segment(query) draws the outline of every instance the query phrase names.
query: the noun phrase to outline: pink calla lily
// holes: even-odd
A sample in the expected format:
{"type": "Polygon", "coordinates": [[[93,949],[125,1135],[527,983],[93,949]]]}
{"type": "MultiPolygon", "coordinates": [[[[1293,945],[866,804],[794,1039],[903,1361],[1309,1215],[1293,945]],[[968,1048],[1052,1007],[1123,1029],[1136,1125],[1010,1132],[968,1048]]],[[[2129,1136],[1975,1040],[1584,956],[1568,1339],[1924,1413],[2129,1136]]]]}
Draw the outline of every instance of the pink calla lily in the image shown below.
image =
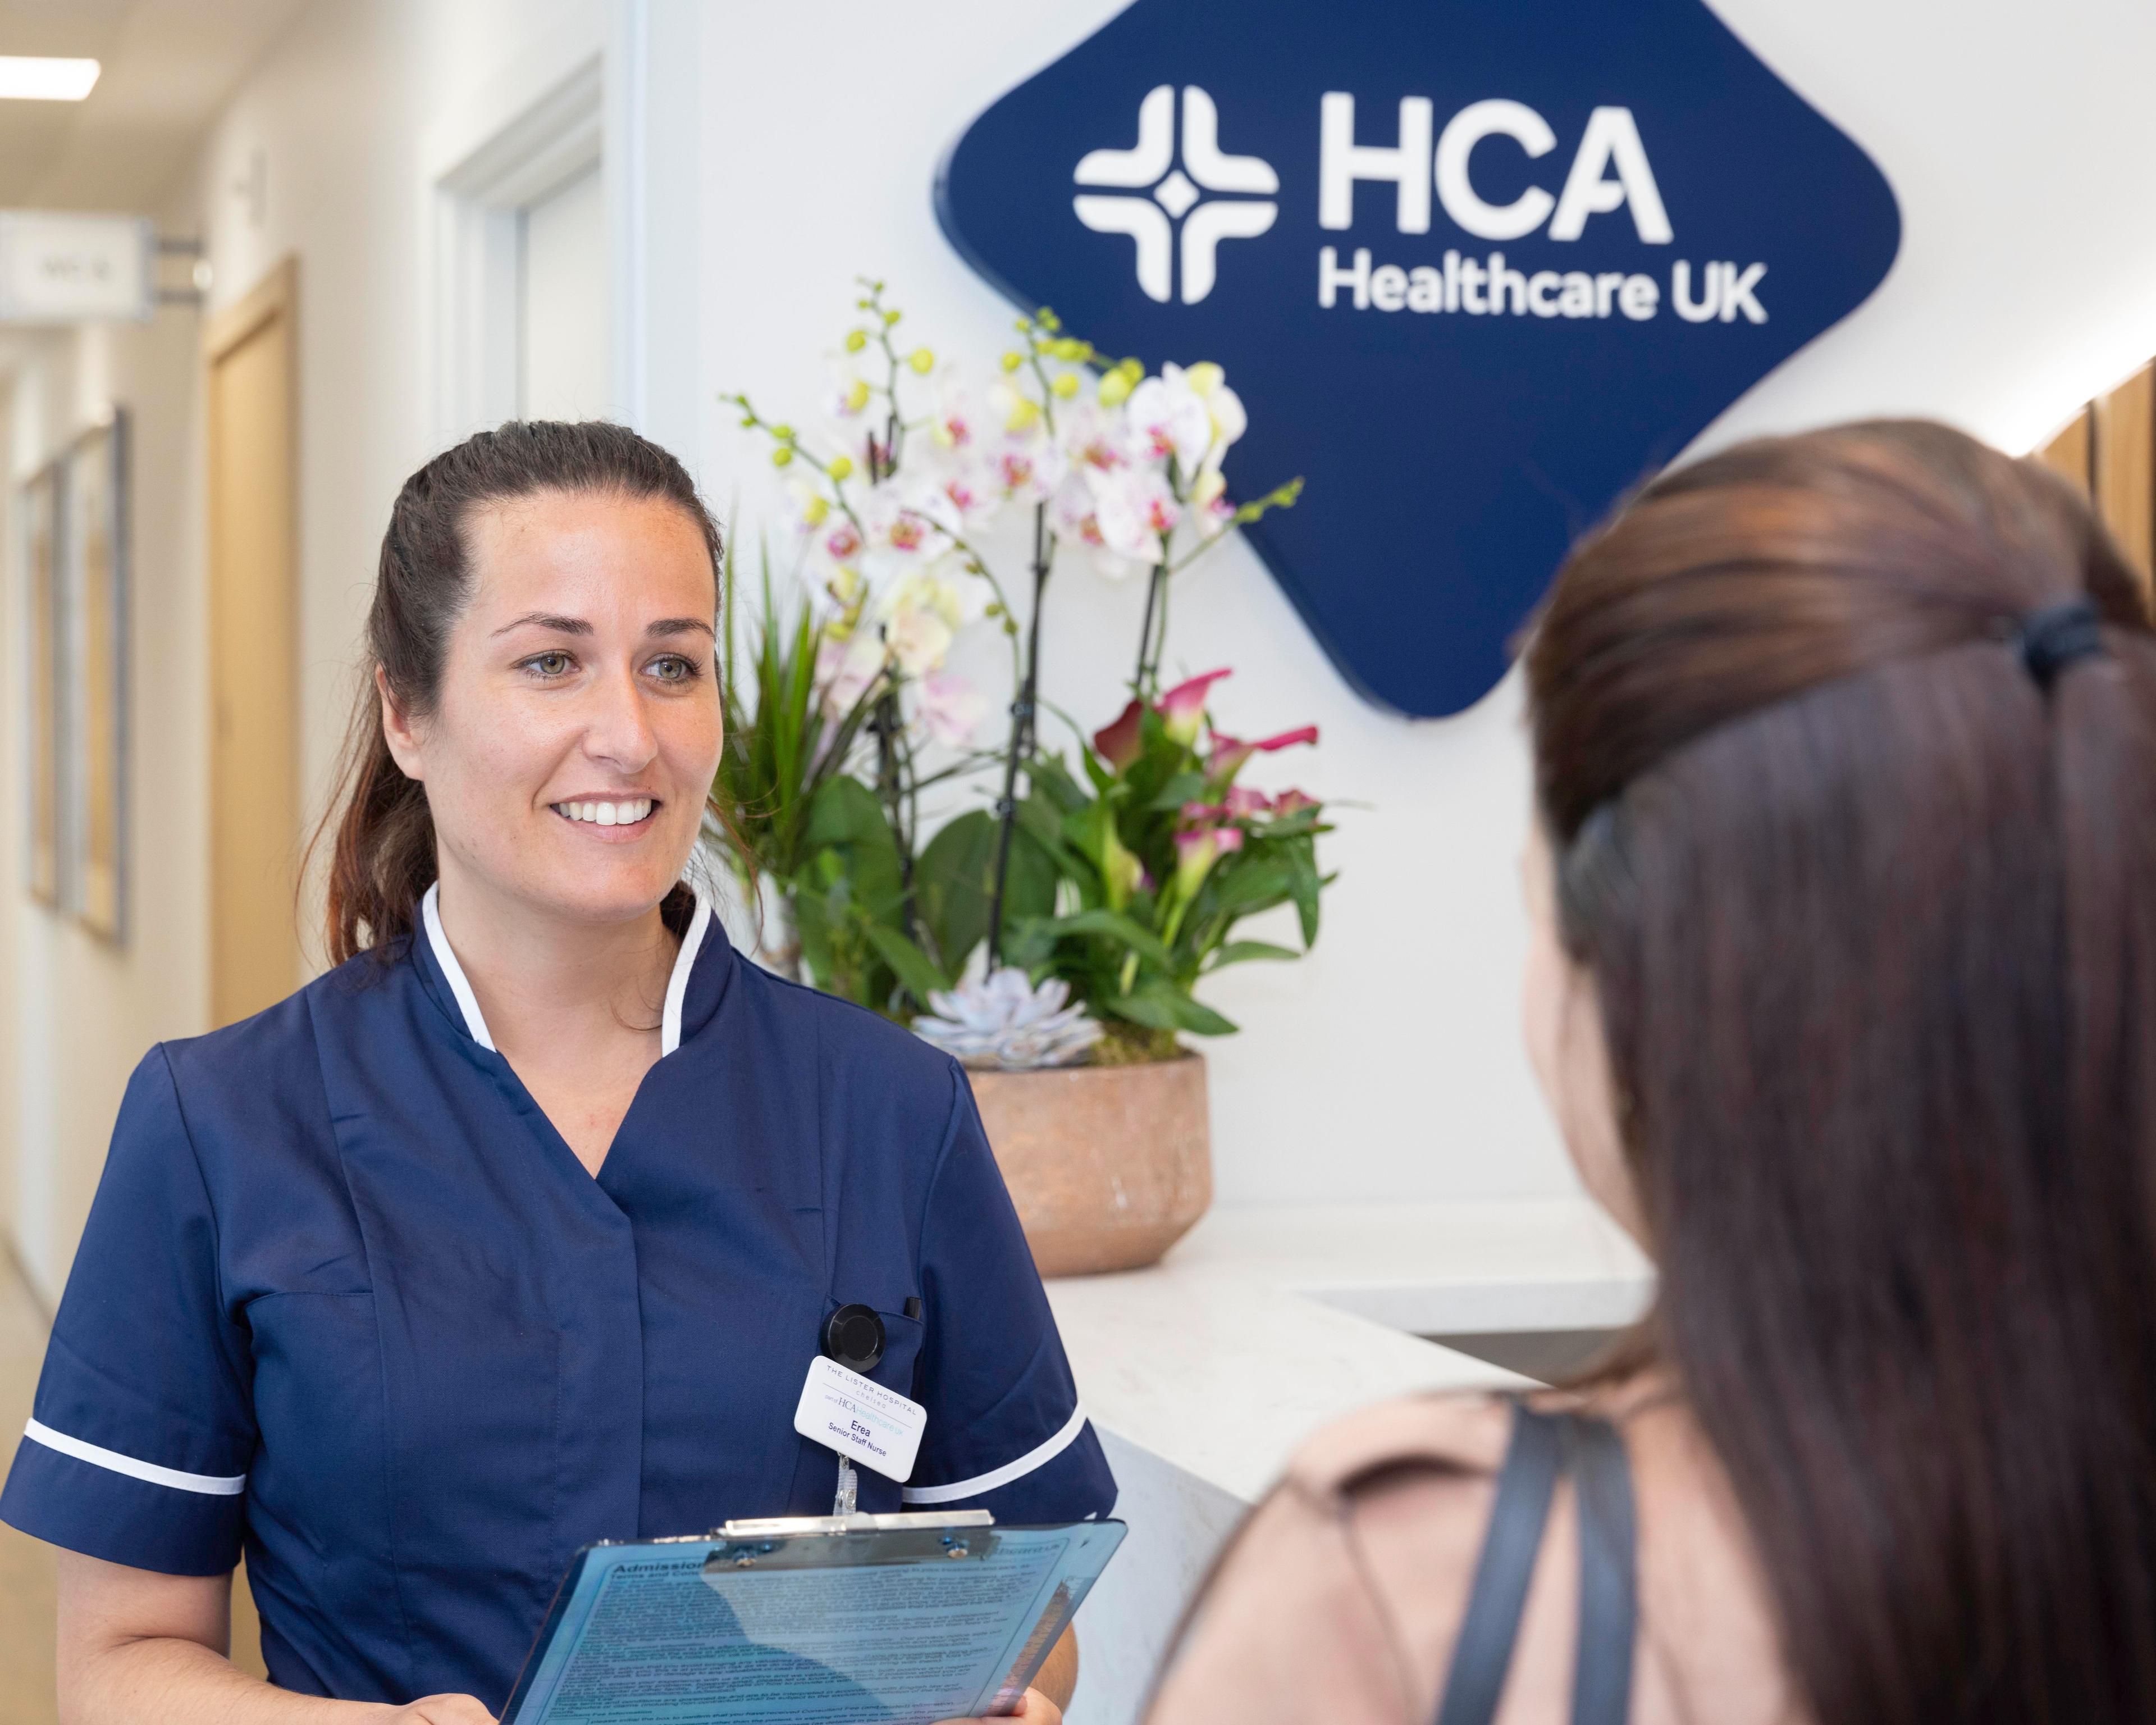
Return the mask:
{"type": "Polygon", "coordinates": [[[1186,746],[1194,740],[1203,725],[1205,704],[1211,685],[1232,673],[1226,667],[1189,679],[1163,693],[1157,705],[1168,735],[1177,743],[1186,746]]]}
{"type": "Polygon", "coordinates": [[[1254,753],[1276,752],[1291,747],[1318,742],[1319,729],[1314,723],[1258,741],[1248,742],[1215,732],[1211,734],[1212,754],[1208,765],[1211,778],[1231,779],[1254,753]]]}
{"type": "Polygon", "coordinates": [[[1117,772],[1125,771],[1138,759],[1142,752],[1142,703],[1132,699],[1113,722],[1093,734],[1094,750],[1117,772]]]}

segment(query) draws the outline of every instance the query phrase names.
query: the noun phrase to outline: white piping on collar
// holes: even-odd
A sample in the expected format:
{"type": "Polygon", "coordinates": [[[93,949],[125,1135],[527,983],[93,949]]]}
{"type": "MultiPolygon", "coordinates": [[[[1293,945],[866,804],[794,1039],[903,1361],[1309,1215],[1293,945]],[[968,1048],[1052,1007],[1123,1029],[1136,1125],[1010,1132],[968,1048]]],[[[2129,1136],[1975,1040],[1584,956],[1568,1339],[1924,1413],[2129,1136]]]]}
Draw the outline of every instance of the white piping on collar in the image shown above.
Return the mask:
{"type": "MultiPolygon", "coordinates": [[[[496,1049],[468,978],[445,935],[438,908],[439,882],[430,885],[422,901],[423,919],[431,948],[450,987],[473,1040],[490,1051],[496,1049]]],[[[675,1052],[681,1040],[683,1007],[691,971],[712,919],[710,903],[690,886],[696,906],[675,957],[665,996],[661,1029],[661,1058],[675,1052]]]]}
{"type": "Polygon", "coordinates": [[[712,912],[708,901],[690,887],[696,905],[689,926],[684,934],[667,988],[662,1018],[661,1058],[675,1052],[680,1046],[682,1033],[682,1018],[685,994],[694,963],[710,926],[712,912]]]}
{"type": "Polygon", "coordinates": [[[439,884],[430,885],[422,900],[423,920],[434,957],[444,973],[465,1019],[468,1032],[480,1046],[492,1052],[496,1047],[485,1023],[474,991],[444,931],[438,908],[439,884]]]}

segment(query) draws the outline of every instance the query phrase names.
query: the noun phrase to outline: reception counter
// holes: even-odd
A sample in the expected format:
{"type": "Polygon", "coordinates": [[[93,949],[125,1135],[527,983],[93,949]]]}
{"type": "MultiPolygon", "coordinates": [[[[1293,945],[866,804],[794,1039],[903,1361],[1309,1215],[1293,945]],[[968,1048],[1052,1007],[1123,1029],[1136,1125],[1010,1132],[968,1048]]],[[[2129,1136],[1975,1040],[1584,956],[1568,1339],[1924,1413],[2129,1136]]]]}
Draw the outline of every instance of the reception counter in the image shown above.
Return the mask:
{"type": "Polygon", "coordinates": [[[1321,1425],[1373,1401],[1419,1391],[1507,1388],[1527,1380],[1423,1337],[1600,1329],[1630,1322],[1651,1296],[1651,1271],[1630,1240],[1584,1199],[1450,1204],[1310,1206],[1214,1213],[1152,1270],[1051,1281],[1047,1287],[1083,1396],[1117,1475],[1129,1538],[1079,1619],[1084,1670],[1070,1725],[1126,1725],[1136,1714],[1186,1602],[1224,1538],[1279,1474],[1296,1445],[1321,1425]]]}

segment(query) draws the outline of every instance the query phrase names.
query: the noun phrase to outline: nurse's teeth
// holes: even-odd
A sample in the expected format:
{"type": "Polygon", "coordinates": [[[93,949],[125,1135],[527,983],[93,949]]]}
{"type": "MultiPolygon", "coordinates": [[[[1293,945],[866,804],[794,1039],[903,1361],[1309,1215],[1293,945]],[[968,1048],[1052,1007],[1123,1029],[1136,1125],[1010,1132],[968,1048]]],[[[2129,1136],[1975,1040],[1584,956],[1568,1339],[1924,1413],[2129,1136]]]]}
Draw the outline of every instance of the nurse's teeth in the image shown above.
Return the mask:
{"type": "Polygon", "coordinates": [[[623,802],[563,803],[554,806],[570,820],[608,826],[634,824],[645,818],[653,808],[652,799],[634,799],[623,802]]]}

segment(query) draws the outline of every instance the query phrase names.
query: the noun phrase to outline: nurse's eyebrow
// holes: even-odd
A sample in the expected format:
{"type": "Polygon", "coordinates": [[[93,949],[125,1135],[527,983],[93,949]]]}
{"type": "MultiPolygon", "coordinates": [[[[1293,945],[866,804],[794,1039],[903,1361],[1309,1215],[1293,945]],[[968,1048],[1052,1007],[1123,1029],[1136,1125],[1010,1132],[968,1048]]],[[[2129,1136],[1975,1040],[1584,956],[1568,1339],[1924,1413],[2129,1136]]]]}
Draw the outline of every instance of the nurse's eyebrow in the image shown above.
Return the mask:
{"type": "Polygon", "coordinates": [[[666,637],[699,632],[715,639],[715,629],[709,621],[696,618],[676,618],[657,620],[649,625],[645,632],[649,635],[666,637]]]}
{"type": "Polygon", "coordinates": [[[493,632],[497,636],[528,625],[540,627],[557,633],[588,636],[595,633],[593,625],[586,620],[557,614],[534,612],[520,616],[493,632]]]}

